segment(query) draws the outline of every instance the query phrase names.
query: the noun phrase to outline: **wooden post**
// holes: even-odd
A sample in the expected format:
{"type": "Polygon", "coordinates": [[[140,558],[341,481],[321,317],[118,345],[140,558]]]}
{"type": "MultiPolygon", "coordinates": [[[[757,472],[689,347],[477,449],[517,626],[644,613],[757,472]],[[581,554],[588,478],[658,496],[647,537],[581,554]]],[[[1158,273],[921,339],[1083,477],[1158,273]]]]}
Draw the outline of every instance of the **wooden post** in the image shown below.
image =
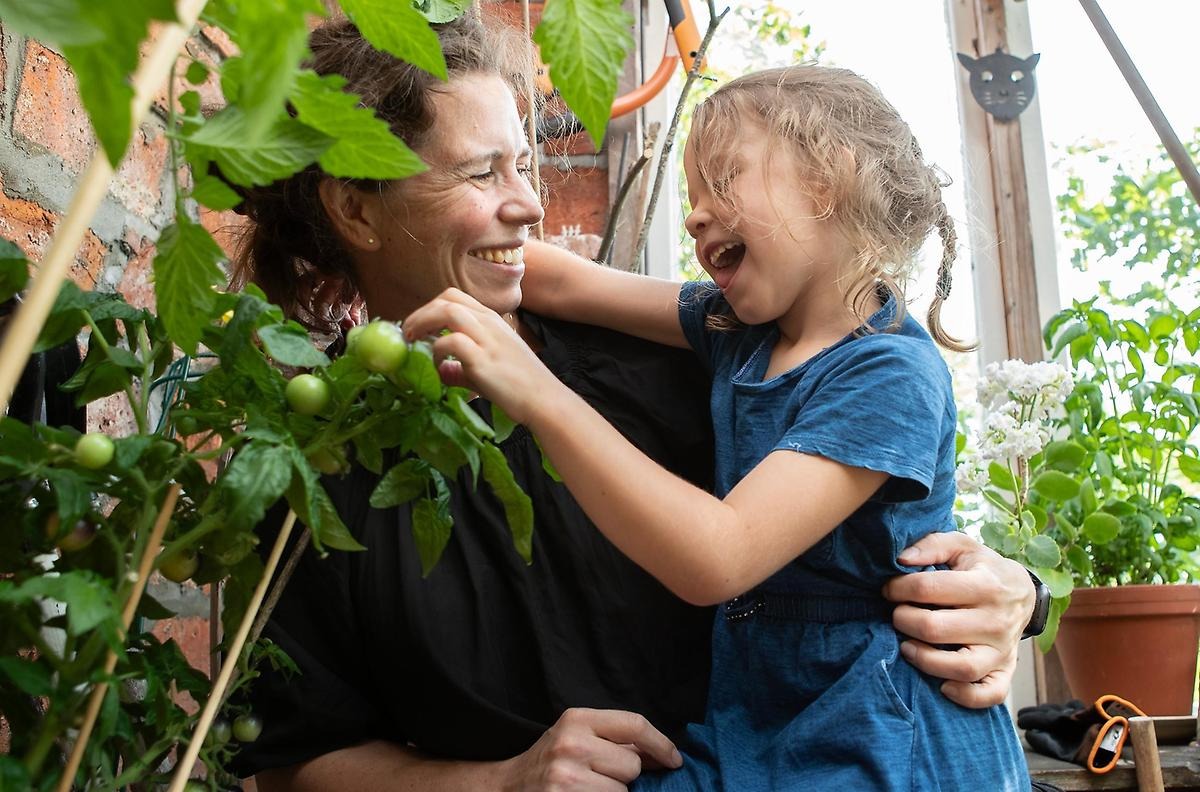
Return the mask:
{"type": "Polygon", "coordinates": [[[1149,717],[1134,717],[1129,719],[1130,737],[1132,741],[1137,782],[1139,792],[1164,792],[1164,784],[1154,721],[1149,717]]]}

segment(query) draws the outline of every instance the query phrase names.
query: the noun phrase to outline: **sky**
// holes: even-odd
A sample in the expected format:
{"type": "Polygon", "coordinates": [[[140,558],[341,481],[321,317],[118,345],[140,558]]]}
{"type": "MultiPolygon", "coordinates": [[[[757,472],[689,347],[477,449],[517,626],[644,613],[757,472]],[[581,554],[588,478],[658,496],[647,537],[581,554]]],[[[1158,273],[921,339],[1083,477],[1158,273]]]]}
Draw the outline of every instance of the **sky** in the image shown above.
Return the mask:
{"type": "MultiPolygon", "coordinates": [[[[777,0],[796,14],[795,22],[812,26],[812,37],[826,42],[825,61],[856,70],[873,81],[908,121],[927,155],[955,180],[946,197],[953,216],[963,220],[961,143],[954,73],[960,67],[952,54],[944,0],[777,0]]],[[[1050,192],[1056,194],[1064,180],[1053,168],[1062,147],[1083,140],[1118,141],[1133,153],[1145,152],[1159,140],[1077,0],[1026,0],[1034,50],[1042,55],[1036,70],[1038,103],[1050,170],[1050,192]]],[[[1195,31],[1200,29],[1200,0],[1101,0],[1100,4],[1175,129],[1185,140],[1200,124],[1200,94],[1195,75],[1185,68],[1196,46],[1195,31]]],[[[973,333],[973,301],[964,267],[957,270],[956,291],[946,309],[952,331],[973,333]]],[[[1094,293],[1097,275],[1072,272],[1067,254],[1060,253],[1058,267],[1062,300],[1094,293]]],[[[918,283],[917,292],[930,292],[933,274],[927,271],[918,283]]],[[[702,16],[704,3],[694,0],[691,5],[702,16]]],[[[931,271],[937,258],[926,256],[931,271]]]]}

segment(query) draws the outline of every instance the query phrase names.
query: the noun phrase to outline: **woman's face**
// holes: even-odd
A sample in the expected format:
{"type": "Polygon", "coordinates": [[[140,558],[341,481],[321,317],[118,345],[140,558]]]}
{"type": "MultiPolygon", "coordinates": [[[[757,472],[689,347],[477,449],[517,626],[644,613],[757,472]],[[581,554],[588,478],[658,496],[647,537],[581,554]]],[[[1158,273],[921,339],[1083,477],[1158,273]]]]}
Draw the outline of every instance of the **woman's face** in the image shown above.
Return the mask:
{"type": "Polygon", "coordinates": [[[530,225],[539,222],[544,213],[529,181],[532,155],[509,88],[499,77],[489,74],[469,74],[454,78],[433,97],[434,125],[417,151],[430,170],[393,184],[382,195],[379,253],[360,263],[358,275],[371,315],[398,320],[453,285],[501,314],[513,312],[520,304],[524,269],[522,248],[530,225]]]}

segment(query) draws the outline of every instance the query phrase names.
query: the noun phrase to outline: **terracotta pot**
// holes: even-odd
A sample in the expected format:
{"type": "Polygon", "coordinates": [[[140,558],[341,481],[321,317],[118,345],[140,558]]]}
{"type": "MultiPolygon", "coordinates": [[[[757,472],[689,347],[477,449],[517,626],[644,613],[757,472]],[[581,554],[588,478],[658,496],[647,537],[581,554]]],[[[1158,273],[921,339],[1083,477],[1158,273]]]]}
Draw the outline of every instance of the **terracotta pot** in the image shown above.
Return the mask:
{"type": "Polygon", "coordinates": [[[1070,606],[1062,617],[1056,644],[1072,694],[1087,703],[1104,694],[1117,694],[1133,702],[1150,715],[1192,715],[1196,683],[1198,648],[1200,641],[1200,584],[1178,584],[1170,585],[1132,585],[1096,588],[1076,588],[1070,606]]]}

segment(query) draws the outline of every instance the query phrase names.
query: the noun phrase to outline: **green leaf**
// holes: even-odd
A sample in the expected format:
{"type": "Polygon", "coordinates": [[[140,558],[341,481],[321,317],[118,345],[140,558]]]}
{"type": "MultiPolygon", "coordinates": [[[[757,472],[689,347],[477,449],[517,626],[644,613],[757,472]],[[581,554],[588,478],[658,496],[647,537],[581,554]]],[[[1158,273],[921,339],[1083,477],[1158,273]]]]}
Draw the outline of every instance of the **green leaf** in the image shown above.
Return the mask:
{"type": "Polygon", "coordinates": [[[187,68],[185,74],[185,79],[190,83],[194,85],[203,85],[207,80],[210,72],[207,66],[203,63],[199,61],[192,61],[187,68]]]}
{"type": "Polygon", "coordinates": [[[1086,477],[1081,481],[1080,492],[1080,504],[1085,517],[1095,512],[1098,508],[1098,502],[1095,492],[1094,485],[1090,477],[1086,477]]]}
{"type": "Polygon", "coordinates": [[[1034,639],[1041,653],[1048,653],[1052,647],[1057,634],[1062,616],[1071,601],[1069,595],[1064,597],[1052,599],[1046,628],[1042,634],[1034,639]]]}
{"type": "Polygon", "coordinates": [[[469,404],[460,392],[452,392],[448,399],[451,406],[462,419],[461,424],[478,437],[485,438],[493,438],[495,433],[493,429],[469,404]]]}
{"type": "Polygon", "coordinates": [[[267,184],[290,176],[316,161],[335,142],[329,136],[285,115],[279,115],[260,139],[252,138],[249,122],[238,107],[227,107],[212,117],[194,134],[185,138],[188,157],[194,166],[210,159],[217,164],[223,177],[233,184],[245,187],[267,184]]]}
{"type": "Polygon", "coordinates": [[[224,502],[227,506],[226,520],[230,527],[251,528],[261,521],[267,509],[283,495],[292,479],[292,458],[288,447],[261,441],[251,441],[240,449],[234,456],[232,462],[221,478],[219,484],[224,502]]]}
{"type": "Polygon", "coordinates": [[[314,346],[307,332],[296,322],[290,320],[287,324],[269,325],[258,329],[258,334],[267,352],[276,362],[289,366],[305,368],[323,367],[330,364],[329,358],[314,346]]]}
{"type": "Polygon", "coordinates": [[[427,498],[422,498],[412,507],[411,528],[421,564],[423,577],[427,576],[436,564],[450,539],[452,526],[452,521],[448,513],[436,502],[427,498]]]}
{"type": "Polygon", "coordinates": [[[432,347],[426,342],[420,341],[412,344],[399,372],[399,377],[409,384],[425,401],[434,402],[440,399],[442,392],[442,383],[432,356],[432,347]]]}
{"type": "Polygon", "coordinates": [[[341,519],[310,465],[298,448],[290,448],[293,473],[292,481],[286,493],[289,505],[312,531],[313,544],[319,553],[324,554],[326,546],[347,551],[359,551],[367,549],[355,539],[341,519]]]}
{"type": "Polygon", "coordinates": [[[120,610],[110,581],[101,578],[91,571],[77,570],[60,574],[44,575],[27,580],[19,587],[21,594],[48,597],[65,603],[67,611],[67,630],[69,634],[79,636],[99,626],[103,627],[108,639],[116,638],[120,610]]]}
{"type": "Polygon", "coordinates": [[[1117,517],[1102,511],[1091,513],[1084,521],[1081,528],[1084,535],[1092,542],[1096,544],[1106,544],[1116,539],[1121,529],[1121,522],[1117,517]]]}
{"type": "Polygon", "coordinates": [[[1159,314],[1152,319],[1149,325],[1148,332],[1151,338],[1156,339],[1162,339],[1169,338],[1174,332],[1178,326],[1178,320],[1173,314],[1159,314]]]}
{"type": "Polygon", "coordinates": [[[28,279],[28,263],[21,249],[7,240],[0,239],[0,302],[6,301],[11,297],[24,289],[28,279]]]}
{"type": "Polygon", "coordinates": [[[630,31],[634,20],[622,9],[620,0],[551,0],[544,5],[542,18],[533,35],[534,41],[539,45],[542,58],[549,67],[551,79],[567,104],[585,126],[597,150],[601,148],[619,77],[634,43],[630,31]]]}
{"type": "Polygon", "coordinates": [[[133,91],[129,76],[138,65],[140,44],[147,35],[150,20],[175,20],[174,4],[168,0],[147,0],[123,6],[119,14],[102,4],[93,2],[79,2],[73,23],[87,31],[82,36],[89,39],[97,30],[102,34],[99,38],[76,44],[63,44],[62,51],[76,77],[81,101],[88,113],[92,127],[105,154],[114,168],[119,165],[133,130],[132,104],[133,91]]]}
{"type": "Polygon", "coordinates": [[[413,5],[432,23],[443,23],[451,21],[460,17],[471,4],[470,0],[414,0],[413,5]]]}
{"type": "Polygon", "coordinates": [[[1076,577],[1080,579],[1086,579],[1092,572],[1092,563],[1090,558],[1084,549],[1078,546],[1073,546],[1069,547],[1066,553],[1066,559],[1071,568],[1074,572],[1076,577]]]}
{"type": "Polygon", "coordinates": [[[1200,482],[1200,459],[1193,456],[1180,456],[1177,460],[1178,469],[1185,477],[1194,482],[1200,482]]]}
{"type": "Polygon", "coordinates": [[[995,461],[989,463],[988,470],[989,480],[992,485],[1009,492],[1015,493],[1017,489],[1016,481],[1007,466],[995,461]]]}
{"type": "Polygon", "coordinates": [[[42,41],[60,46],[97,44],[107,38],[108,32],[104,24],[98,24],[84,12],[90,0],[41,0],[34,4],[27,0],[0,0],[0,15],[7,29],[42,41]]]}
{"type": "Polygon", "coordinates": [[[494,434],[494,440],[497,444],[501,443],[509,437],[517,425],[499,406],[493,403],[491,406],[491,412],[494,434]]]}
{"type": "Polygon", "coordinates": [[[50,672],[44,665],[18,657],[7,656],[0,658],[0,673],[9,678],[16,688],[31,696],[47,696],[52,692],[53,686],[50,672]]]}
{"type": "Polygon", "coordinates": [[[1086,458],[1087,453],[1085,448],[1074,441],[1066,440],[1064,441],[1054,441],[1048,444],[1043,452],[1044,464],[1051,469],[1067,472],[1073,472],[1077,470],[1086,458]]]}
{"type": "Polygon", "coordinates": [[[423,14],[404,0],[341,0],[341,7],[367,40],[374,46],[443,80],[447,80],[447,71],[439,40],[423,14]]]}
{"type": "Polygon", "coordinates": [[[290,100],[297,109],[299,121],[335,140],[320,156],[318,162],[326,173],[341,178],[401,179],[426,171],[426,165],[403,141],[392,133],[387,123],[376,116],[373,110],[360,106],[360,96],[343,90],[347,80],[339,75],[320,76],[310,71],[304,71],[299,76],[290,100]]]}
{"type": "Polygon", "coordinates": [[[197,175],[191,194],[192,198],[205,207],[219,211],[231,209],[239,205],[242,201],[242,197],[225,183],[216,177],[205,175],[197,175]]]}
{"type": "Polygon", "coordinates": [[[161,320],[174,343],[187,354],[195,355],[204,327],[209,323],[215,301],[214,289],[224,284],[224,275],[217,263],[224,257],[221,249],[204,228],[183,217],[178,217],[176,224],[167,227],[159,238],[157,255],[153,264],[156,298],[161,320]]]}
{"type": "Polygon", "coordinates": [[[1025,554],[1031,566],[1039,568],[1054,568],[1061,562],[1061,553],[1058,546],[1051,537],[1044,535],[1033,536],[1025,545],[1025,554]]]}
{"type": "Polygon", "coordinates": [[[533,510],[531,499],[517,484],[503,452],[489,443],[484,443],[481,450],[483,476],[504,508],[506,517],[516,550],[528,565],[532,562],[533,510]]]}
{"type": "Polygon", "coordinates": [[[1078,494],[1080,485],[1077,480],[1059,471],[1050,470],[1041,472],[1034,480],[1031,485],[1032,489],[1044,497],[1053,501],[1064,501],[1074,497],[1078,494]]]}
{"type": "Polygon", "coordinates": [[[1010,526],[1005,523],[997,521],[988,521],[982,525],[980,531],[981,537],[987,546],[999,552],[1004,548],[1006,538],[1010,535],[1011,531],[1010,526]]]}
{"type": "Polygon", "coordinates": [[[284,109],[284,101],[290,92],[301,61],[307,56],[308,14],[324,14],[320,4],[309,0],[227,0],[225,9],[217,9],[219,20],[241,52],[238,68],[242,74],[252,78],[238,81],[236,93],[226,94],[228,99],[235,102],[244,114],[244,142],[252,145],[269,141],[273,134],[277,119],[284,109]]]}
{"type": "Polygon", "coordinates": [[[431,477],[429,464],[420,459],[410,458],[395,465],[382,478],[370,496],[370,505],[375,508],[388,508],[405,503],[426,492],[429,486],[431,477]]]}
{"type": "Polygon", "coordinates": [[[1087,325],[1082,323],[1073,323],[1066,328],[1059,336],[1056,340],[1050,356],[1052,359],[1058,357],[1064,348],[1076,339],[1085,335],[1088,331],[1087,325]]]}

